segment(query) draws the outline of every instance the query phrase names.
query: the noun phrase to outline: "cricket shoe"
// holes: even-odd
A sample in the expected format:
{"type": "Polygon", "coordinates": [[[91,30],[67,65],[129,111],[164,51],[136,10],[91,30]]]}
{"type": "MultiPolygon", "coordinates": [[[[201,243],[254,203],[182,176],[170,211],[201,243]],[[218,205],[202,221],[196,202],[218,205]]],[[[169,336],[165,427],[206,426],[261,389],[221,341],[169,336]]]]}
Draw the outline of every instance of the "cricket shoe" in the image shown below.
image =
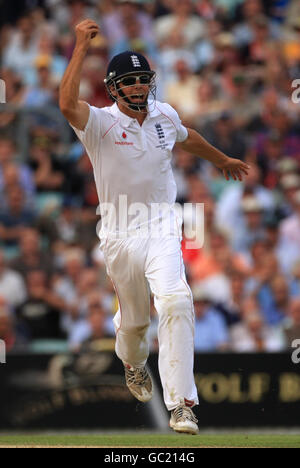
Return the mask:
{"type": "Polygon", "coordinates": [[[126,364],[124,364],[126,384],[133,396],[142,402],[147,402],[151,399],[153,394],[152,381],[150,376],[147,371],[145,367],[141,368],[134,368],[126,364]]]}
{"type": "Polygon", "coordinates": [[[186,405],[185,400],[181,399],[179,404],[171,413],[171,418],[169,424],[172,429],[177,432],[184,433],[192,434],[193,435],[198,434],[199,430],[197,425],[198,421],[190,407],[186,405]]]}

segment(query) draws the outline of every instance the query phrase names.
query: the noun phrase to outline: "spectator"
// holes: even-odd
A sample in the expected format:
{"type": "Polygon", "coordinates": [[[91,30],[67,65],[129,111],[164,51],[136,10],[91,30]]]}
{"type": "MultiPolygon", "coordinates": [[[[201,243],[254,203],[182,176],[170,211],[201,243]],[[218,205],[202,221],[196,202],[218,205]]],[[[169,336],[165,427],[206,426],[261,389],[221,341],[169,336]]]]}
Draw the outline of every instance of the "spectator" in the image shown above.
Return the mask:
{"type": "Polygon", "coordinates": [[[55,278],[54,283],[54,292],[69,306],[69,313],[62,317],[62,328],[66,333],[70,334],[75,323],[80,317],[79,303],[80,299],[77,287],[78,282],[85,265],[86,257],[84,250],[80,248],[70,247],[72,248],[65,249],[62,253],[62,265],[63,269],[62,274],[55,278]]]}
{"type": "Polygon", "coordinates": [[[300,295],[291,301],[289,314],[286,326],[284,328],[284,333],[286,341],[286,344],[288,348],[292,347],[293,340],[299,340],[300,334],[300,295]]]}
{"type": "Polygon", "coordinates": [[[26,200],[22,189],[18,184],[14,187],[9,187],[6,192],[7,203],[7,207],[5,207],[0,215],[0,239],[6,247],[16,247],[18,244],[22,235],[23,229],[25,226],[29,226],[33,224],[36,218],[34,211],[26,206],[26,200]]]}
{"type": "Polygon", "coordinates": [[[10,262],[10,266],[13,270],[17,271],[25,278],[27,273],[31,270],[34,269],[42,270],[48,274],[52,272],[54,268],[51,252],[47,252],[42,250],[42,242],[41,237],[38,230],[32,227],[28,227],[23,229],[22,234],[19,245],[20,247],[20,252],[19,256],[14,259],[10,262]]]}
{"type": "Polygon", "coordinates": [[[244,259],[236,253],[232,253],[225,235],[221,232],[216,230],[211,232],[210,243],[210,249],[208,253],[201,252],[191,265],[188,271],[191,277],[192,283],[201,283],[207,292],[214,294],[215,300],[224,303],[228,303],[231,299],[230,284],[227,275],[233,271],[247,272],[247,265],[244,259]]]}
{"type": "Polygon", "coordinates": [[[265,234],[263,215],[263,211],[261,206],[259,202],[255,197],[251,196],[246,196],[242,199],[241,206],[244,217],[240,225],[234,230],[232,240],[231,240],[234,251],[246,253],[255,240],[264,238],[265,234]]]}
{"type": "Polygon", "coordinates": [[[233,326],[230,331],[230,347],[232,351],[241,353],[242,352],[276,352],[281,351],[285,348],[279,331],[271,328],[264,324],[262,316],[257,312],[251,312],[245,316],[244,321],[233,326]]]}
{"type": "Polygon", "coordinates": [[[12,69],[20,75],[26,84],[27,73],[29,73],[37,52],[37,39],[36,30],[33,26],[32,20],[29,15],[25,15],[18,20],[17,25],[17,29],[11,31],[11,34],[7,45],[4,51],[3,60],[4,67],[5,66],[12,69]]]}
{"type": "Polygon", "coordinates": [[[166,100],[171,105],[177,109],[183,119],[187,119],[196,113],[197,106],[196,108],[197,101],[194,99],[198,92],[200,81],[198,77],[192,74],[188,64],[184,59],[181,59],[176,62],[174,67],[176,72],[177,77],[174,82],[170,82],[165,86],[166,100]]]}
{"type": "Polygon", "coordinates": [[[155,21],[155,36],[161,47],[168,42],[168,38],[172,32],[176,30],[181,32],[183,39],[185,48],[191,48],[196,42],[196,41],[203,37],[205,33],[205,25],[204,21],[194,14],[192,0],[182,0],[181,2],[171,1],[172,13],[168,15],[165,15],[155,21]]]}
{"type": "MultiPolygon", "coordinates": [[[[114,350],[114,340],[112,337],[114,334],[112,326],[108,324],[108,316],[99,298],[96,294],[91,294],[88,299],[88,310],[86,324],[85,337],[80,344],[80,351],[88,350],[93,351],[114,350]]],[[[70,343],[74,349],[74,336],[73,336],[70,343]]],[[[82,339],[84,335],[80,338],[82,339]]]]}
{"type": "Polygon", "coordinates": [[[299,296],[300,296],[300,260],[297,260],[294,265],[292,270],[291,285],[291,290],[290,292],[292,297],[299,296]]]}
{"type": "Polygon", "coordinates": [[[33,172],[36,186],[38,192],[57,191],[63,191],[65,181],[62,162],[59,161],[58,158],[51,154],[51,149],[53,144],[48,137],[44,136],[45,137],[36,137],[33,141],[30,150],[30,154],[29,165],[33,172]]]}
{"type": "Polygon", "coordinates": [[[4,255],[4,252],[0,250],[0,297],[4,299],[10,307],[16,307],[24,301],[26,297],[26,287],[21,275],[13,270],[9,269],[7,266],[4,255]]]}
{"type": "Polygon", "coordinates": [[[295,207],[295,213],[286,219],[282,221],[280,228],[281,233],[281,237],[283,241],[291,242],[297,245],[300,250],[300,238],[299,234],[300,230],[300,189],[295,194],[293,198],[293,202],[295,207]]]}
{"type": "Polygon", "coordinates": [[[23,103],[25,106],[36,107],[41,107],[52,104],[54,86],[54,82],[51,73],[50,64],[51,66],[51,57],[47,55],[43,55],[39,56],[35,59],[35,64],[37,72],[37,83],[31,87],[28,88],[24,95],[23,99],[23,103]]]}
{"type": "Polygon", "coordinates": [[[152,19],[143,9],[139,8],[138,3],[133,0],[117,0],[113,8],[109,4],[108,11],[103,13],[102,20],[104,33],[107,38],[109,43],[113,45],[126,38],[126,32],[123,24],[129,19],[132,23],[138,22],[141,26],[142,39],[146,40],[153,41],[152,19]]]}
{"type": "Polygon", "coordinates": [[[14,320],[5,301],[0,296],[0,340],[4,340],[6,348],[6,352],[17,351],[23,351],[26,347],[27,342],[21,331],[19,331],[15,324],[14,320]]]}
{"type": "Polygon", "coordinates": [[[259,169],[256,165],[252,164],[248,175],[243,183],[238,183],[226,190],[217,205],[216,214],[217,224],[221,226],[225,229],[232,235],[234,228],[242,223],[241,200],[246,195],[253,195],[256,197],[260,204],[267,214],[273,212],[275,205],[274,197],[271,191],[267,190],[260,182],[260,173],[259,169]]]}
{"type": "Polygon", "coordinates": [[[263,271],[262,282],[258,284],[256,291],[256,296],[264,321],[269,325],[277,325],[283,322],[287,315],[289,304],[289,287],[285,277],[276,274],[276,268],[271,272],[272,264],[276,261],[274,256],[270,256],[267,262],[265,262],[265,268],[263,271]]]}
{"type": "Polygon", "coordinates": [[[214,308],[205,290],[198,287],[193,288],[193,293],[195,313],[195,351],[202,352],[223,351],[227,349],[228,343],[228,334],[226,324],[223,318],[214,308]]]}
{"type": "Polygon", "coordinates": [[[22,163],[18,159],[17,149],[13,139],[9,136],[4,134],[2,137],[0,134],[0,195],[2,199],[2,203],[5,204],[5,186],[17,184],[21,186],[25,192],[28,198],[28,203],[34,197],[35,189],[34,181],[30,169],[27,164],[22,163]]]}
{"type": "Polygon", "coordinates": [[[65,338],[60,328],[60,316],[63,311],[61,308],[63,304],[61,300],[57,296],[53,294],[49,287],[46,274],[43,270],[32,270],[27,273],[26,278],[28,296],[26,300],[16,308],[16,314],[18,323],[22,326],[26,333],[29,341],[40,339],[56,339],[65,338]]]}
{"type": "Polygon", "coordinates": [[[158,62],[158,54],[155,43],[153,39],[145,38],[142,29],[142,24],[140,23],[138,18],[134,22],[131,17],[126,17],[122,20],[125,36],[125,37],[114,44],[110,51],[111,58],[116,55],[127,50],[133,50],[144,54],[150,58],[153,62],[158,62]]]}

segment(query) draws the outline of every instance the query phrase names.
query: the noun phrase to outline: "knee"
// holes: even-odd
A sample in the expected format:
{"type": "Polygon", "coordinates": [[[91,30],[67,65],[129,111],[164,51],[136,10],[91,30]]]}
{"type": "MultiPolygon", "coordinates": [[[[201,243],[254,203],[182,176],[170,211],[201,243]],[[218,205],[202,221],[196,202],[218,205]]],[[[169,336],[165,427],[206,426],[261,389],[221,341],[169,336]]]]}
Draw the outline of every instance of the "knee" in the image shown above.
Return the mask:
{"type": "Polygon", "coordinates": [[[180,311],[184,314],[184,311],[189,311],[193,310],[193,305],[192,296],[189,289],[186,287],[179,287],[171,294],[162,294],[156,298],[156,303],[161,312],[171,313],[176,311],[180,311]]]}
{"type": "Polygon", "coordinates": [[[118,333],[124,334],[125,335],[129,335],[143,337],[146,333],[150,324],[150,322],[142,325],[128,324],[121,324],[120,328],[118,329],[118,333]]]}

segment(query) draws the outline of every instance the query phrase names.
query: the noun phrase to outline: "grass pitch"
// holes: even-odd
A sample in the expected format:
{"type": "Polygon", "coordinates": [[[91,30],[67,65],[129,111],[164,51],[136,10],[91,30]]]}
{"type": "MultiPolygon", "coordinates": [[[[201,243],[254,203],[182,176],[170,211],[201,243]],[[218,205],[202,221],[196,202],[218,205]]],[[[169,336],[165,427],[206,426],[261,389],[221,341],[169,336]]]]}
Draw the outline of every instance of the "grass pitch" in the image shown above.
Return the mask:
{"type": "Polygon", "coordinates": [[[232,448],[236,447],[253,448],[300,448],[300,435],[280,434],[218,434],[214,435],[200,434],[196,436],[171,434],[151,434],[123,433],[125,434],[73,435],[43,435],[31,434],[0,435],[0,448],[7,447],[21,448],[56,447],[66,448],[75,447],[96,448],[139,447],[182,448],[186,447],[193,448],[212,448],[225,447],[232,448]]]}

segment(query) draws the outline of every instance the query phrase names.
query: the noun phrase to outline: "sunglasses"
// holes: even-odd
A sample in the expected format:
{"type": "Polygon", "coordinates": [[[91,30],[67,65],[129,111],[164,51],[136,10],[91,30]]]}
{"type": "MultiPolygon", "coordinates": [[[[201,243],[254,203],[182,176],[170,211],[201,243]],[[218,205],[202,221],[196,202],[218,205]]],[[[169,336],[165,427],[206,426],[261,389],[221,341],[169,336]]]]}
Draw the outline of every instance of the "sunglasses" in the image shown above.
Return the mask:
{"type": "Polygon", "coordinates": [[[139,75],[135,76],[129,76],[122,78],[116,82],[119,83],[120,83],[125,86],[132,86],[136,84],[137,80],[139,80],[139,83],[143,85],[148,85],[151,83],[152,77],[151,75],[139,75]]]}

